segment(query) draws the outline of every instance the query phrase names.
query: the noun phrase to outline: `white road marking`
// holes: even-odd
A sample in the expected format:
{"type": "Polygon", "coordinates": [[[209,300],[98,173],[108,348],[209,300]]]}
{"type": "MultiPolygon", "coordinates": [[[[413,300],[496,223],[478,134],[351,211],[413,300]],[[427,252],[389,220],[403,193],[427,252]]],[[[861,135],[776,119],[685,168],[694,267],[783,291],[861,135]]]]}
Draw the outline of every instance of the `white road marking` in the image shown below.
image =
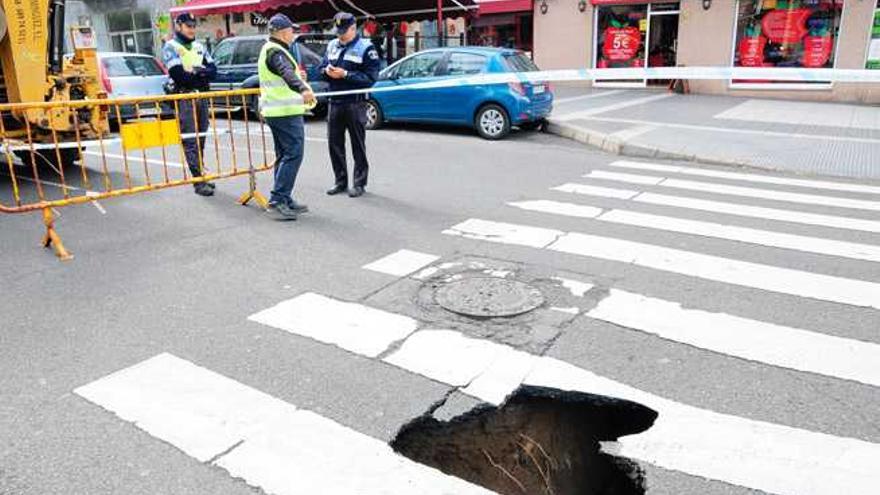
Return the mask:
{"type": "Polygon", "coordinates": [[[637,202],[656,205],[677,207],[738,216],[835,228],[880,233],[880,221],[811,213],[726,202],[651,193],[640,193],[636,191],[606,188],[577,184],[565,184],[552,189],[564,192],[615,199],[630,199],[637,202]]]}
{"type": "Polygon", "coordinates": [[[737,172],[733,172],[682,166],[621,160],[608,164],[612,167],[668,173],[675,173],[698,176],[719,178],[751,182],[820,189],[824,189],[849,192],[872,194],[880,194],[880,186],[873,186],[860,184],[808,179],[801,179],[737,172]]]}
{"type": "Polygon", "coordinates": [[[629,241],[577,233],[568,233],[519,225],[470,219],[443,232],[468,238],[499,243],[540,247],[535,240],[557,239],[545,247],[549,250],[613,261],[709,280],[796,296],[880,309],[880,284],[771,266],[629,241]],[[524,238],[520,233],[527,228],[530,235],[524,238]],[[505,231],[513,234],[504,235],[505,231]]]}
{"type": "Polygon", "coordinates": [[[592,207],[569,203],[544,200],[507,203],[508,205],[527,210],[576,217],[593,219],[606,222],[736,241],[759,245],[875,262],[880,262],[880,246],[856,243],[763,230],[709,222],[677,218],[618,209],[602,211],[592,207]]]}
{"type": "Polygon", "coordinates": [[[557,191],[568,193],[575,193],[585,195],[590,195],[615,199],[629,200],[639,195],[641,191],[601,187],[583,184],[567,183],[550,189],[557,191]]]}
{"type": "Polygon", "coordinates": [[[641,105],[668,98],[674,95],[664,93],[632,99],[626,101],[595,107],[585,110],[564,114],[555,118],[554,120],[563,121],[568,121],[586,118],[599,114],[618,110],[634,106],[641,105]]]}
{"type": "Polygon", "coordinates": [[[610,446],[618,448],[616,454],[650,463],[668,469],[782,495],[826,495],[830,493],[870,493],[880,482],[880,473],[876,468],[876,459],[880,457],[880,445],[856,439],[835,436],[723,414],[672,401],[595,374],[557,359],[534,356],[497,343],[476,344],[473,339],[452,331],[424,330],[412,335],[400,350],[388,358],[425,377],[443,381],[462,354],[467,356],[468,376],[481,369],[464,392],[496,404],[501,402],[522,383],[620,398],[640,403],[659,411],[659,416],[652,428],[643,433],[624,437],[610,446]]]}
{"type": "Polygon", "coordinates": [[[202,462],[208,461],[267,493],[282,495],[309,493],[345,494],[356,493],[407,495],[414,493],[438,495],[459,494],[490,494],[491,492],[398,455],[386,444],[312,412],[301,409],[226,377],[169,354],[163,354],[79,388],[75,393],[202,462]]]}
{"type": "Polygon", "coordinates": [[[554,230],[473,219],[471,219],[452,227],[443,232],[444,234],[480,240],[486,240],[538,248],[543,248],[554,242],[563,232],[554,230]]]}
{"type": "Polygon", "coordinates": [[[548,309],[556,312],[573,315],[577,315],[581,310],[577,307],[559,307],[553,306],[548,309]]]}
{"type": "Polygon", "coordinates": [[[788,192],[775,190],[761,189],[704,182],[659,177],[601,171],[593,171],[583,177],[587,178],[620,181],[630,183],[696,191],[796,203],[875,211],[880,211],[880,202],[847,198],[788,192]]]}
{"type": "MultiPolygon", "coordinates": [[[[88,156],[101,157],[103,156],[107,158],[125,161],[126,159],[131,164],[143,164],[144,160],[143,156],[139,156],[135,154],[131,154],[126,157],[125,155],[109,153],[103,153],[95,151],[84,151],[83,154],[88,156]]],[[[185,166],[180,163],[171,161],[164,161],[157,159],[146,158],[146,162],[150,164],[159,165],[167,165],[168,167],[181,169],[185,166]]]]}
{"type": "Polygon", "coordinates": [[[684,308],[677,303],[619,290],[612,289],[610,295],[601,301],[597,307],[586,314],[591,317],[626,327],[657,335],[663,338],[728,355],[781,367],[855,381],[880,387],[880,345],[752,320],[731,315],[684,308]]]}
{"type": "Polygon", "coordinates": [[[559,104],[589,99],[599,98],[609,96],[626,92],[626,90],[612,90],[606,91],[592,93],[585,95],[564,98],[554,99],[554,104],[558,105],[559,104]]]}
{"type": "Polygon", "coordinates": [[[403,249],[364,266],[361,268],[400,277],[408,275],[438,260],[439,256],[409,250],[403,249]]]}
{"type": "Polygon", "coordinates": [[[416,330],[417,322],[411,318],[382,311],[354,303],[347,303],[312,293],[306,293],[250,316],[249,320],[340,347],[347,350],[372,357],[376,357],[394,342],[404,338],[416,330]]]}
{"type": "Polygon", "coordinates": [[[593,289],[594,285],[587,283],[575,280],[559,277],[555,277],[554,279],[562,283],[562,286],[567,289],[571,292],[573,296],[578,297],[583,297],[589,290],[593,289]]]}

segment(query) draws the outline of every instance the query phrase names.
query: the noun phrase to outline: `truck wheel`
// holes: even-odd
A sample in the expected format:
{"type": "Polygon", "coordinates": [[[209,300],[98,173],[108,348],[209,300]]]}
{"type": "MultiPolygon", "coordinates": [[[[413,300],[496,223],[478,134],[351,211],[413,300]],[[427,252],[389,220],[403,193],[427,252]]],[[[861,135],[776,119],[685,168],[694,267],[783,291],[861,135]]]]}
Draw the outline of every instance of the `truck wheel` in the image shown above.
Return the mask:
{"type": "MultiPolygon", "coordinates": [[[[63,148],[58,150],[58,154],[53,150],[41,150],[33,152],[33,157],[37,167],[48,167],[57,170],[62,166],[66,169],[74,164],[79,158],[79,154],[75,148],[63,148]],[[57,159],[60,154],[61,162],[57,159]]],[[[32,153],[28,150],[21,150],[13,152],[26,167],[31,166],[32,162],[31,157],[32,153]]]]}

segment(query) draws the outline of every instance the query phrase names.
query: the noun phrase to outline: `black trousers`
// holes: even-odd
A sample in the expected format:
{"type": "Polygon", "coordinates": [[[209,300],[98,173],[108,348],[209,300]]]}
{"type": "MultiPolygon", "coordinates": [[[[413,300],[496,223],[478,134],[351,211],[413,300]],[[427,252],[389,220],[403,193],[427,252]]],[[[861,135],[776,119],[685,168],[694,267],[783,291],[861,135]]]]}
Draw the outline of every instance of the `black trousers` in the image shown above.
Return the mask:
{"type": "Polygon", "coordinates": [[[341,103],[331,102],[328,115],[328,135],[329,151],[333,170],[335,177],[335,185],[339,186],[348,187],[348,179],[345,135],[347,130],[350,137],[352,150],[354,156],[353,187],[366,187],[367,183],[369,166],[366,154],[366,128],[366,108],[364,102],[347,102],[341,103]]]}

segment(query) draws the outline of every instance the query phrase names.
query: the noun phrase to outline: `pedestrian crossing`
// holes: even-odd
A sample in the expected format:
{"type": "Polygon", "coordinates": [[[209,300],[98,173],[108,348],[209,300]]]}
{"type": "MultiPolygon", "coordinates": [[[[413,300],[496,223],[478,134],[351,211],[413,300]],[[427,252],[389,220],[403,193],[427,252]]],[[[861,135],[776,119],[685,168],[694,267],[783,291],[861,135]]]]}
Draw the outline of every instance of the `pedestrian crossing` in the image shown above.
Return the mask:
{"type": "MultiPolygon", "coordinates": [[[[800,304],[809,299],[834,304],[840,312],[860,311],[870,328],[880,329],[880,223],[872,217],[880,197],[880,188],[863,184],[779,177],[642,162],[618,161],[606,168],[628,172],[593,171],[575,182],[548,188],[548,197],[510,201],[503,218],[469,218],[447,227],[441,236],[458,246],[508,244],[545,257],[574,256],[633,266],[661,277],[686,277],[699,287],[706,283],[731,285],[759,294],[772,291],[800,304]],[[673,248],[654,243],[644,232],[708,239],[757,250],[770,248],[793,254],[786,267],[738,258],[738,249],[719,254],[692,242],[673,248]],[[840,258],[863,268],[858,277],[831,275],[793,256],[805,253],[822,255],[830,265],[840,258]],[[683,182],[675,174],[742,182],[697,188],[668,186],[681,196],[642,191],[683,182]],[[787,205],[772,208],[739,203],[745,198],[776,201],[787,205]],[[787,223],[819,228],[807,235],[786,232],[787,223]],[[612,224],[638,238],[619,239],[619,231],[595,233],[612,224]],[[775,190],[776,186],[811,189],[809,194],[775,190]],[[664,206],[662,213],[643,213],[645,205],[664,206]],[[713,194],[711,200],[690,196],[694,192],[713,194]],[[842,209],[858,210],[854,218],[841,213],[842,209]],[[834,214],[816,213],[816,208],[835,209],[834,214]],[[657,178],[630,171],[665,174],[657,178]],[[852,199],[829,192],[859,195],[852,199]],[[687,217],[697,211],[701,220],[687,217]]],[[[550,355],[533,353],[361,302],[342,301],[329,294],[307,292],[265,308],[256,308],[248,320],[293,339],[308,338],[415,376],[425,377],[484,403],[499,404],[521,384],[543,386],[632,400],[659,411],[657,422],[646,432],[603,443],[603,451],[669,470],[772,494],[787,495],[868,494],[880,487],[880,445],[869,440],[716,411],[698,402],[676,399],[637,382],[629,382],[550,355]]],[[[302,408],[174,355],[164,353],[76,389],[74,393],[206,465],[221,469],[266,493],[475,494],[492,492],[397,455],[383,442],[311,410],[302,408]]],[[[762,369],[778,369],[852,383],[875,391],[880,385],[880,334],[871,341],[836,336],[833,332],[768,322],[718,310],[641,292],[610,277],[610,287],[561,275],[553,278],[578,299],[594,294],[599,301],[589,309],[572,308],[575,316],[719,356],[744,360],[762,369]]],[[[403,249],[363,266],[368,271],[420,283],[452,265],[437,255],[403,249]]]]}

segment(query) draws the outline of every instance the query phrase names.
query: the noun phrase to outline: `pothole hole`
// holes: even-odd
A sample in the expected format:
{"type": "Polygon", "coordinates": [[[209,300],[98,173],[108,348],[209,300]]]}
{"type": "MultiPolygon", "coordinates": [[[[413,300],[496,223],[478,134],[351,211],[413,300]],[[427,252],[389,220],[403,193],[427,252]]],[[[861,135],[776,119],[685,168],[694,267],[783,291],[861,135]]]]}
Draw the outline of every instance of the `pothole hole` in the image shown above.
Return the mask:
{"type": "Polygon", "coordinates": [[[505,495],[643,495],[645,491],[644,474],[635,462],[601,452],[599,442],[615,440],[621,436],[638,433],[649,429],[657,417],[656,411],[636,403],[610,397],[531,386],[522,386],[514,392],[502,406],[483,405],[447,422],[425,415],[404,426],[391,443],[394,450],[411,459],[505,495]]]}

